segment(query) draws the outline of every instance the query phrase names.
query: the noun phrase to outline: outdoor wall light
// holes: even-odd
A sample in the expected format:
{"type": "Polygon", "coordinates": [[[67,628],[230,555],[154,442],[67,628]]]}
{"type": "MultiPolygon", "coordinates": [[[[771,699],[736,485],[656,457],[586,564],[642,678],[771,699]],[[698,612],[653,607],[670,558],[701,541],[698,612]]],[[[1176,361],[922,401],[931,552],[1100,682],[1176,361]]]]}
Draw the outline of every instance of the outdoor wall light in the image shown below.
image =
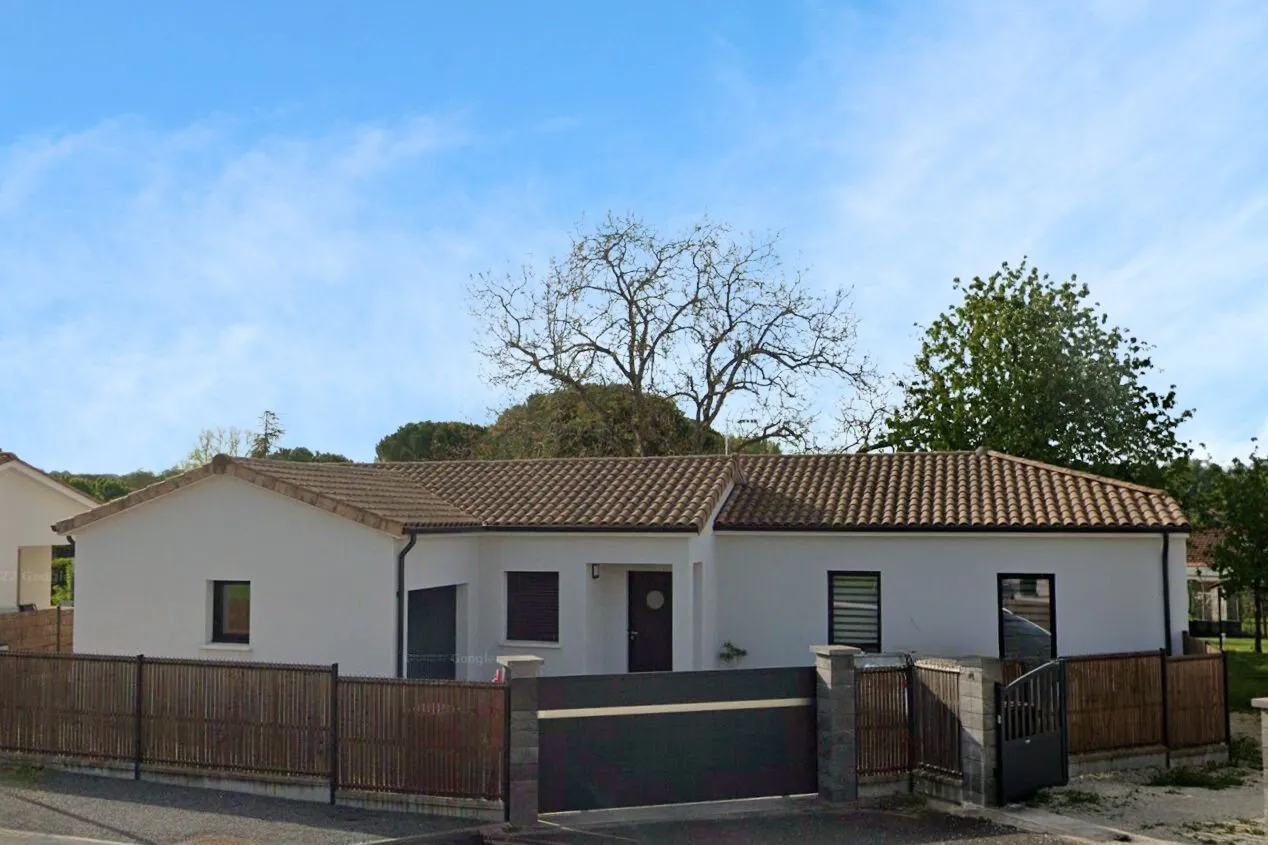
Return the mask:
{"type": "Polygon", "coordinates": [[[592,563],[590,569],[591,579],[598,579],[600,576],[600,565],[596,563],[592,563]]]}

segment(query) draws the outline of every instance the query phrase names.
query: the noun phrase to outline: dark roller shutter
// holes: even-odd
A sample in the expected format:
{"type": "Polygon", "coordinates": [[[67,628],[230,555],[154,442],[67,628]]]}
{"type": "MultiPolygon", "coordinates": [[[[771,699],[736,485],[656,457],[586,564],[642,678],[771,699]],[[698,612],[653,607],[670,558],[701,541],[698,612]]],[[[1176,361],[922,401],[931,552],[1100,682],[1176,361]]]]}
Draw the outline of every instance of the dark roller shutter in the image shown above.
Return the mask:
{"type": "Polygon", "coordinates": [[[558,572],[507,572],[507,639],[517,641],[548,642],[558,642],[558,572]]]}
{"type": "Polygon", "coordinates": [[[876,652],[880,650],[880,573],[830,573],[830,644],[855,646],[866,651],[876,652]]]}

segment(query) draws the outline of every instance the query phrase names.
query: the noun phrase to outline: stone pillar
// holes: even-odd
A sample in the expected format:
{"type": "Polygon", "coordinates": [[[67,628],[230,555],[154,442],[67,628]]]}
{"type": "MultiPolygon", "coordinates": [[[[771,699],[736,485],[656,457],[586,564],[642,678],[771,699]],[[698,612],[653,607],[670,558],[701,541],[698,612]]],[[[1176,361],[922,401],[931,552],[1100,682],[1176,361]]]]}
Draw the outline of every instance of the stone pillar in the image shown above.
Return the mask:
{"type": "Polygon", "coordinates": [[[537,824],[539,802],[538,781],[539,743],[538,720],[538,680],[543,659],[532,655],[498,656],[498,663],[505,668],[505,680],[509,687],[509,733],[506,739],[509,747],[509,781],[507,793],[504,798],[508,808],[508,822],[519,827],[537,824]]]}
{"type": "Polygon", "coordinates": [[[855,658],[862,651],[855,647],[836,645],[819,645],[810,647],[815,657],[817,677],[817,731],[819,796],[828,802],[852,802],[858,799],[855,666],[855,658]]]}
{"type": "Polygon", "coordinates": [[[998,799],[996,766],[998,734],[995,709],[995,685],[1002,681],[1002,665],[999,659],[974,657],[961,660],[960,685],[961,753],[962,761],[964,800],[968,803],[984,806],[996,804],[998,799]]]}
{"type": "Polygon", "coordinates": [[[1261,727],[1261,750],[1265,752],[1263,764],[1265,775],[1264,787],[1265,805],[1265,818],[1268,819],[1268,697],[1254,698],[1251,703],[1254,708],[1260,711],[1261,727]]]}

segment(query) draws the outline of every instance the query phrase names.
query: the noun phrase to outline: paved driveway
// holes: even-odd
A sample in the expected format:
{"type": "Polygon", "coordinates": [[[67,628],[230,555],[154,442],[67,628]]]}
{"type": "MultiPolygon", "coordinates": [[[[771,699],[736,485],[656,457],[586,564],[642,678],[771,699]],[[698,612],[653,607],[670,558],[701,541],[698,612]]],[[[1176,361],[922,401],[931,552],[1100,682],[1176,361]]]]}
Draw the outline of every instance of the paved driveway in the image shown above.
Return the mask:
{"type": "MultiPolygon", "coordinates": [[[[469,827],[475,823],[469,820],[424,816],[417,814],[359,810],[305,802],[41,770],[17,774],[0,772],[0,828],[143,845],[175,845],[193,840],[199,845],[252,845],[301,842],[305,845],[346,845],[469,827]]],[[[45,845],[14,834],[15,845],[45,845]]],[[[10,844],[0,834],[0,845],[10,844]]]]}
{"type": "Polygon", "coordinates": [[[979,819],[955,817],[927,811],[836,811],[815,809],[797,813],[716,820],[606,826],[584,830],[554,829],[508,837],[504,841],[521,845],[679,845],[835,845],[934,845],[938,843],[958,843],[962,845],[1065,845],[1073,841],[1051,836],[1019,833],[979,819]]]}

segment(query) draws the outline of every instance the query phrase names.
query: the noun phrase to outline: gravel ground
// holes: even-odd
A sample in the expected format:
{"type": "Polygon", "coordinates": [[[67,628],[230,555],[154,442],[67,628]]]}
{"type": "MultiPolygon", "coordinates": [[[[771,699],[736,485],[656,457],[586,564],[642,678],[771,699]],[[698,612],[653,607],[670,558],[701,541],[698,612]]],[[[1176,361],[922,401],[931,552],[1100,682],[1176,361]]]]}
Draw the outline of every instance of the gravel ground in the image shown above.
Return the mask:
{"type": "Polygon", "coordinates": [[[273,845],[277,843],[302,843],[306,845],[341,845],[469,827],[479,822],[406,813],[360,810],[315,803],[73,774],[48,770],[0,771],[0,828],[154,845],[273,845]]]}
{"type": "Polygon", "coordinates": [[[959,817],[924,811],[844,811],[811,810],[799,813],[718,820],[609,826],[582,831],[559,829],[507,837],[504,841],[521,845],[723,845],[894,845],[935,845],[939,843],[957,843],[961,845],[1066,845],[1074,841],[1054,836],[1018,833],[983,820],[959,817]]]}
{"type": "MultiPolygon", "coordinates": [[[[1086,776],[1073,780],[1067,787],[1048,791],[1051,798],[1047,808],[1059,813],[1156,838],[1212,845],[1268,845],[1268,831],[1265,827],[1265,801],[1262,769],[1242,766],[1225,770],[1242,779],[1242,785],[1223,789],[1146,785],[1157,771],[1118,772],[1086,776]]],[[[1234,714],[1233,735],[1251,738],[1257,746],[1260,742],[1258,714],[1234,714]]]]}

